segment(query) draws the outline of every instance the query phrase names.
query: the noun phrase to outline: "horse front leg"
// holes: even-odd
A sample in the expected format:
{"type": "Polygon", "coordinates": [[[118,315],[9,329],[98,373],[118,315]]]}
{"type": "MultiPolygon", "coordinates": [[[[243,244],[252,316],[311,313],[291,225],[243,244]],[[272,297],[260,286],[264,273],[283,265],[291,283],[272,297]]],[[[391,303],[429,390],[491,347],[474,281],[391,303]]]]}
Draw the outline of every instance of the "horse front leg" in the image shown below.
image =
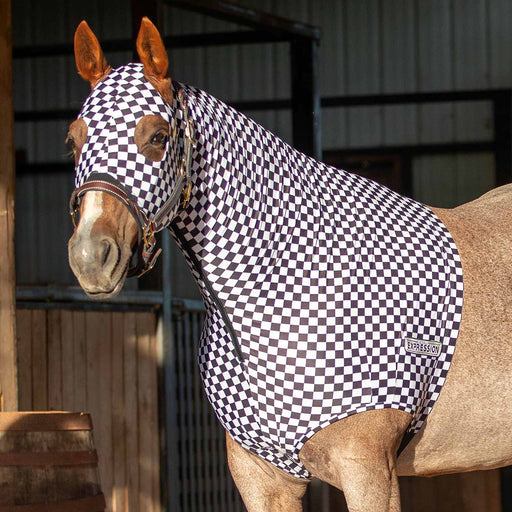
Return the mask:
{"type": "Polygon", "coordinates": [[[396,466],[396,450],[411,419],[410,415],[400,411],[387,409],[378,411],[370,411],[352,416],[333,424],[316,434],[305,444],[300,453],[300,458],[308,470],[316,477],[340,489],[344,492],[349,512],[401,512],[400,497],[396,466]]]}
{"type": "Polygon", "coordinates": [[[230,436],[226,433],[228,464],[233,478],[248,512],[302,512],[302,498],[306,490],[308,481],[293,477],[246,450],[233,440],[230,436]]]}

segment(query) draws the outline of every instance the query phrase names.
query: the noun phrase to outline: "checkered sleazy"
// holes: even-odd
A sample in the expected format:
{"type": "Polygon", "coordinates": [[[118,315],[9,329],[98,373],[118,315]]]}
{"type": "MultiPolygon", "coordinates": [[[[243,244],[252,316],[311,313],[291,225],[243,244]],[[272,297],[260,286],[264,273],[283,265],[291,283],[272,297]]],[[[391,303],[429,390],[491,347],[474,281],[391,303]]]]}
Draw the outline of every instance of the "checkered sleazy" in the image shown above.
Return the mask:
{"type": "MultiPolygon", "coordinates": [[[[450,367],[461,320],[463,293],[462,267],[455,243],[443,223],[429,208],[364,178],[320,163],[300,153],[251,120],[201,90],[175,83],[174,87],[185,91],[197,143],[192,156],[192,196],[186,207],[180,209],[169,225],[191,268],[204,297],[207,313],[199,350],[199,363],[206,394],[224,428],[244,447],[291,474],[305,479],[310,476],[298,458],[299,450],[315,432],[354,413],[385,408],[404,410],[414,416],[410,429],[418,432],[438,398],[450,367]],[[436,348],[421,354],[407,347],[420,345],[436,348]]],[[[158,211],[175,179],[178,142],[171,143],[168,160],[150,164],[132,147],[134,121],[145,113],[156,113],[168,120],[177,109],[166,106],[146,81],[138,64],[116,69],[88,98],[81,115],[93,129],[77,170],[77,186],[95,166],[114,174],[128,187],[151,216],[158,211]]]]}

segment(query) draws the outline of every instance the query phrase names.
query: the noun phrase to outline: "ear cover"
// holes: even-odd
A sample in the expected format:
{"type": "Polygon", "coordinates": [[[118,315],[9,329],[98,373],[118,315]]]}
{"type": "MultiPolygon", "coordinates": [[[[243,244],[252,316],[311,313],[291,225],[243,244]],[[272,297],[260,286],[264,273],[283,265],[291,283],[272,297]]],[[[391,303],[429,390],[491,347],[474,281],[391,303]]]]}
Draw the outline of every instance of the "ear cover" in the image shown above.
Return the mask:
{"type": "Polygon", "coordinates": [[[93,88],[102,80],[107,76],[111,69],[106,60],[98,40],[86,22],[82,21],[77,28],[74,37],[74,48],[76,65],[80,76],[91,83],[91,88],[93,88]]]}
{"type": "Polygon", "coordinates": [[[172,91],[171,80],[167,73],[168,69],[168,56],[162,39],[155,25],[145,16],[142,20],[136,44],[138,53],[140,60],[144,67],[144,74],[146,78],[157,90],[169,105],[172,100],[172,91]]]}

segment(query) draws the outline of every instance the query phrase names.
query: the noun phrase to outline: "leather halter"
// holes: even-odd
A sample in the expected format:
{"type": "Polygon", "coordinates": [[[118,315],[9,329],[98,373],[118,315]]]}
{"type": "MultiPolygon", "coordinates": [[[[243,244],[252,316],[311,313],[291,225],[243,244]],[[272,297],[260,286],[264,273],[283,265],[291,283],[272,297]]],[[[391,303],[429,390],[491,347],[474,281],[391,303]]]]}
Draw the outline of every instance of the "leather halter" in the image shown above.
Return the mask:
{"type": "Polygon", "coordinates": [[[80,187],[75,189],[71,194],[69,207],[74,226],[77,227],[76,218],[78,212],[79,212],[81,201],[85,193],[89,191],[99,191],[107,193],[115,197],[125,205],[137,223],[138,233],[138,239],[135,251],[136,259],[135,263],[131,264],[128,270],[127,276],[139,276],[152,269],[162,249],[159,249],[154,255],[153,252],[156,246],[156,242],[154,226],[154,222],[148,219],[144,213],[137,205],[136,201],[115,178],[106,173],[92,173],[89,179],[80,187]]]}
{"type": "Polygon", "coordinates": [[[155,232],[161,228],[160,224],[179,202],[183,196],[182,208],[186,205],[190,198],[191,186],[191,176],[192,148],[196,148],[196,141],[193,137],[194,130],[193,123],[189,116],[189,109],[184,92],[180,90],[178,94],[179,105],[183,104],[182,111],[185,125],[183,154],[175,187],[169,198],[156,214],[153,219],[149,219],[145,213],[138,207],[136,200],[115,177],[107,173],[92,173],[84,184],[73,191],[70,198],[69,209],[75,229],[77,225],[76,218],[84,194],[89,191],[99,191],[107,193],[115,197],[125,205],[137,223],[138,231],[138,240],[133,254],[137,256],[135,263],[130,265],[127,273],[127,277],[135,276],[139,277],[153,268],[162,250],[161,247],[154,253],[156,246],[155,232]]]}

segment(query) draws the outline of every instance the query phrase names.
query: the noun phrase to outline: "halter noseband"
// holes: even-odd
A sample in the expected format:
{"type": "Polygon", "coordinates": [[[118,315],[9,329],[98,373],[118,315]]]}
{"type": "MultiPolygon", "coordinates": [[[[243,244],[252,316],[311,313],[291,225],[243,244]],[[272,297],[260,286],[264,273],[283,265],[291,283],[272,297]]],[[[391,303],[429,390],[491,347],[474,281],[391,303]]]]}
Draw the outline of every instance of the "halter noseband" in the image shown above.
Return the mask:
{"type": "Polygon", "coordinates": [[[146,215],[140,209],[137,205],[135,200],[122,186],[117,180],[107,173],[93,173],[88,181],[84,183],[81,187],[75,189],[71,194],[69,207],[74,226],[77,227],[76,217],[79,210],[81,201],[85,193],[89,191],[99,191],[107,193],[119,199],[128,209],[130,213],[136,221],[138,230],[138,239],[136,249],[136,260],[134,264],[130,265],[127,275],[130,277],[135,275],[139,276],[152,269],[161,251],[161,248],[153,255],[156,245],[155,231],[154,229],[155,225],[153,221],[147,219],[146,215]]]}
{"type": "Polygon", "coordinates": [[[183,154],[175,186],[169,198],[156,214],[153,219],[149,219],[145,213],[138,207],[136,200],[116,178],[110,174],[94,172],[83,185],[73,190],[70,198],[69,209],[75,229],[77,225],[76,218],[84,194],[89,191],[99,191],[107,193],[119,199],[127,208],[137,223],[138,233],[138,239],[136,249],[136,262],[129,267],[126,277],[141,276],[153,268],[162,250],[161,247],[154,253],[156,246],[155,232],[160,223],[177,205],[183,196],[182,208],[186,205],[190,198],[191,188],[191,173],[192,149],[196,147],[196,141],[193,137],[193,123],[189,116],[189,110],[184,93],[181,89],[178,94],[179,103],[184,103],[183,118],[185,125],[183,154]]]}

